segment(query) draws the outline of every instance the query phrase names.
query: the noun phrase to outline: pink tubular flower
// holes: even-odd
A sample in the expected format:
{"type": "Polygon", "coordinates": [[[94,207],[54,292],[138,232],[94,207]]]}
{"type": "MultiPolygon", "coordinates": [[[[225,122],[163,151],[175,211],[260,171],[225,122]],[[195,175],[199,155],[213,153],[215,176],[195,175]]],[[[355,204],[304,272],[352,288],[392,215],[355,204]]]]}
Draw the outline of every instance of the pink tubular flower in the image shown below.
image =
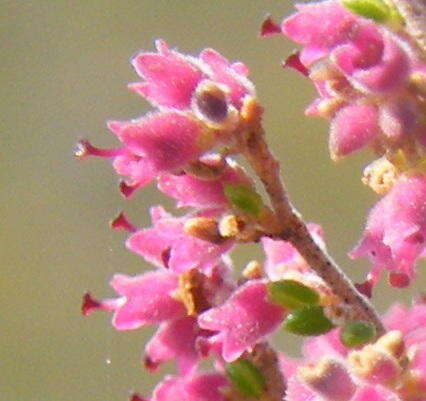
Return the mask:
{"type": "Polygon", "coordinates": [[[118,330],[134,330],[148,324],[159,323],[184,316],[185,312],[184,304],[172,297],[178,286],[178,280],[177,276],[167,271],[152,271],[133,277],[117,274],[113,277],[110,283],[120,297],[116,299],[110,299],[100,302],[96,301],[92,298],[86,295],[84,299],[83,312],[86,316],[94,309],[102,309],[115,312],[111,323],[118,330]]]}
{"type": "Polygon", "coordinates": [[[165,267],[176,273],[184,272],[194,268],[200,269],[208,273],[214,267],[220,262],[220,257],[232,247],[232,241],[228,241],[222,244],[216,244],[202,240],[193,236],[186,234],[183,229],[186,218],[184,217],[176,218],[167,213],[161,206],[151,207],[151,212],[153,227],[140,230],[130,236],[126,243],[127,247],[134,252],[140,255],[149,262],[159,267],[165,267]]]}
{"type": "MultiPolygon", "coordinates": [[[[421,123],[424,119],[424,107],[421,103],[422,94],[421,84],[411,90],[413,79],[424,82],[425,63],[417,58],[414,45],[407,38],[384,24],[379,24],[350,12],[338,0],[327,0],[314,3],[296,5],[297,12],[282,22],[282,33],[303,46],[298,60],[305,67],[309,69],[309,76],[315,85],[320,95],[306,110],[306,114],[324,117],[332,120],[330,134],[330,149],[333,160],[342,157],[369,145],[382,154],[388,150],[392,152],[410,142],[416,147],[424,143],[421,123]]],[[[303,68],[296,69],[303,72],[303,68]]]]}
{"type": "Polygon", "coordinates": [[[230,401],[223,393],[224,388],[228,387],[228,380],[222,374],[216,373],[198,373],[181,377],[175,376],[168,376],[160,383],[156,387],[151,401],[174,401],[178,400],[185,401],[230,401]]]}
{"type": "Polygon", "coordinates": [[[190,373],[197,365],[200,356],[196,346],[196,339],[202,334],[202,330],[198,327],[196,317],[188,316],[179,319],[163,323],[160,327],[157,332],[147,344],[145,348],[145,365],[149,368],[154,369],[161,363],[166,361],[175,359],[179,368],[179,372],[184,375],[190,373]]]}
{"type": "Polygon", "coordinates": [[[231,63],[212,49],[204,49],[198,57],[187,56],[168,48],[165,42],[157,39],[156,44],[157,53],[143,52],[137,55],[131,62],[143,81],[128,86],[152,103],[158,110],[138,119],[127,121],[109,121],[108,126],[121,142],[122,146],[116,149],[97,149],[86,141],[80,142],[76,156],[91,155],[112,158],[114,167],[118,174],[127,177],[120,190],[127,198],[137,189],[164,174],[179,172],[192,162],[196,161],[204,153],[219,144],[232,141],[232,135],[239,122],[239,111],[246,95],[255,96],[254,86],[247,78],[248,68],[240,62],[231,63]]]}
{"type": "Polygon", "coordinates": [[[350,254],[352,258],[367,256],[374,263],[370,277],[373,284],[377,281],[380,271],[386,268],[391,272],[391,283],[395,286],[404,286],[414,277],[414,265],[417,258],[423,256],[425,249],[426,227],[426,177],[421,174],[400,179],[389,193],[381,200],[377,204],[370,213],[364,234],[359,244],[350,254]]]}
{"type": "Polygon", "coordinates": [[[230,362],[235,360],[241,356],[244,351],[248,350],[264,337],[274,331],[282,321],[284,317],[284,310],[280,307],[271,303],[267,299],[266,286],[264,282],[256,280],[250,281],[237,289],[225,303],[217,307],[211,309],[201,314],[198,320],[200,327],[208,330],[220,332],[210,339],[215,343],[220,343],[222,348],[222,355],[225,361],[230,362]]]}
{"type": "Polygon", "coordinates": [[[383,319],[385,325],[390,330],[375,342],[352,350],[345,347],[340,341],[338,329],[306,341],[303,348],[304,360],[294,360],[284,357],[282,361],[283,372],[287,380],[286,400],[291,401],[322,400],[337,401],[420,401],[426,399],[426,305],[420,302],[408,308],[399,304],[393,306],[383,319]]]}
{"type": "Polygon", "coordinates": [[[223,161],[219,158],[211,156],[202,158],[203,165],[213,170],[218,170],[217,177],[208,179],[201,179],[185,173],[181,174],[164,174],[159,177],[158,182],[158,189],[169,196],[177,200],[177,208],[190,206],[201,208],[219,208],[227,206],[228,202],[224,194],[224,185],[229,183],[251,185],[251,181],[242,168],[232,161],[223,161]]]}

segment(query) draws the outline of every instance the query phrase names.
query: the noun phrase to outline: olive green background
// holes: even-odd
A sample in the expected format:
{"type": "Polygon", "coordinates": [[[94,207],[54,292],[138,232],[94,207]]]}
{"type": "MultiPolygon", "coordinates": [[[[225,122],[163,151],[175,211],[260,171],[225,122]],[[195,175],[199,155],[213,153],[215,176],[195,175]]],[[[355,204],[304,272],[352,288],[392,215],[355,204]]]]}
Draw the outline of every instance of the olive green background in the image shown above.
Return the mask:
{"type": "MultiPolygon", "coordinates": [[[[113,296],[107,282],[114,272],[135,274],[149,267],[142,260],[124,249],[124,234],[110,231],[106,222],[123,208],[135,223],[142,226],[148,224],[148,206],[160,202],[172,205],[152,187],[140,192],[131,201],[123,201],[117,189],[117,178],[106,160],[75,161],[72,156],[74,142],[88,136],[95,144],[107,146],[115,144],[113,135],[107,132],[104,121],[108,119],[128,119],[144,113],[151,108],[145,101],[126,89],[126,83],[138,80],[127,60],[139,49],[152,49],[154,38],[161,37],[184,52],[195,53],[209,45],[232,59],[240,59],[248,64],[260,98],[266,109],[265,125],[272,148],[283,163],[283,172],[293,200],[307,220],[321,223],[325,229],[329,249],[350,275],[358,281],[363,275],[368,262],[349,262],[345,253],[356,243],[367,211],[376,197],[360,183],[360,172],[370,155],[358,155],[335,166],[329,159],[326,142],[327,125],[325,121],[304,117],[303,109],[315,95],[309,82],[292,71],[284,71],[279,63],[294,47],[283,38],[258,39],[258,27],[265,13],[270,12],[279,19],[290,11],[291,4],[278,0],[256,1],[70,0],[41,1],[0,0],[1,58],[0,69],[2,114],[1,123],[1,249],[2,267],[0,293],[0,401],[22,400],[41,401],[96,401],[125,400],[130,389],[134,388],[147,395],[164,370],[153,376],[144,373],[138,362],[144,341],[154,330],[150,328],[129,332],[115,332],[109,322],[110,316],[100,313],[85,319],[79,313],[81,295],[88,289],[100,297],[113,296]]],[[[414,289],[396,292],[381,284],[374,300],[381,311],[397,297],[408,301],[414,289]]],[[[252,257],[259,257],[255,247],[245,247],[235,254],[240,267],[252,257]]],[[[295,355],[295,337],[276,336],[278,345],[295,355]]],[[[415,288],[422,288],[420,279],[415,288]]]]}

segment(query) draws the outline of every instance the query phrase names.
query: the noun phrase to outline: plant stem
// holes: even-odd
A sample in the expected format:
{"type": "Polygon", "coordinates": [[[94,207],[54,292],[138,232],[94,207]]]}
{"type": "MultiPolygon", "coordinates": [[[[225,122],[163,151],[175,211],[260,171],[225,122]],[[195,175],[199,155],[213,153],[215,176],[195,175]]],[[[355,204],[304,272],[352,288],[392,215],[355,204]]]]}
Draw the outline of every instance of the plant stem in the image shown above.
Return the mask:
{"type": "Polygon", "coordinates": [[[376,311],[368,299],[358,292],[350,280],[327,253],[316,244],[299,214],[293,207],[289,200],[279,173],[279,164],[270,151],[264,138],[265,134],[259,121],[256,125],[252,125],[252,129],[247,132],[243,142],[244,154],[252,168],[262,181],[269,196],[274,210],[278,219],[282,224],[282,231],[273,237],[291,242],[310,266],[329,286],[342,302],[347,320],[362,320],[371,323],[376,329],[378,335],[384,334],[385,330],[376,311]]]}

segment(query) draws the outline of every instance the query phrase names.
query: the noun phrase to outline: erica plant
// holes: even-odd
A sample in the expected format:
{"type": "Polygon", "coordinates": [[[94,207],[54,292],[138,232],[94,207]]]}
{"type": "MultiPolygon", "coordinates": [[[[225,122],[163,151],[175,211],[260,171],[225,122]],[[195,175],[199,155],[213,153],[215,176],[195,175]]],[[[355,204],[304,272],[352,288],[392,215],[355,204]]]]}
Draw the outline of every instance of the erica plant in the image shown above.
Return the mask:
{"type": "Polygon", "coordinates": [[[151,206],[152,227],[138,228],[122,213],[111,222],[112,228],[128,231],[126,246],[150,264],[152,269],[135,276],[116,274],[110,282],[118,297],[99,301],[86,293],[81,311],[86,315],[97,309],[112,312],[112,325],[118,330],[136,330],[151,324],[159,328],[145,347],[142,364],[151,372],[165,361],[175,360],[177,374],[163,378],[151,396],[132,394],[131,401],[281,401],[426,401],[426,301],[419,295],[410,308],[395,303],[386,315],[380,318],[369,300],[380,275],[385,272],[392,287],[406,287],[415,277],[416,260],[426,255],[426,3],[422,0],[331,0],[296,4],[296,12],[278,25],[269,17],[262,24],[261,35],[282,34],[302,46],[283,63],[311,80],[319,95],[305,110],[306,115],[330,119],[329,150],[334,161],[367,147],[377,156],[364,170],[363,181],[382,197],[369,213],[362,239],[349,254],[350,258],[367,257],[372,266],[363,283],[353,285],[327,253],[322,228],[314,223],[306,224],[291,203],[279,173],[280,166],[268,146],[262,124],[263,109],[245,63],[229,61],[213,49],[206,49],[196,56],[183,55],[157,39],[154,52],[140,52],[131,62],[142,81],[128,85],[155,107],[151,113],[130,121],[108,121],[108,127],[120,142],[115,149],[100,149],[85,141],[78,143],[77,157],[96,156],[111,159],[115,171],[122,177],[119,188],[125,198],[151,183],[176,202],[176,210],[167,211],[160,205],[151,206]],[[293,359],[267,341],[270,334],[283,329],[307,338],[303,348],[304,359],[293,359]],[[233,265],[229,253],[236,246],[255,242],[263,249],[263,261],[250,261],[237,279],[232,272],[233,265]],[[206,357],[213,361],[211,372],[198,367],[206,357]],[[268,199],[261,196],[255,182],[262,182],[268,199]],[[245,159],[246,170],[237,162],[245,159]]]}

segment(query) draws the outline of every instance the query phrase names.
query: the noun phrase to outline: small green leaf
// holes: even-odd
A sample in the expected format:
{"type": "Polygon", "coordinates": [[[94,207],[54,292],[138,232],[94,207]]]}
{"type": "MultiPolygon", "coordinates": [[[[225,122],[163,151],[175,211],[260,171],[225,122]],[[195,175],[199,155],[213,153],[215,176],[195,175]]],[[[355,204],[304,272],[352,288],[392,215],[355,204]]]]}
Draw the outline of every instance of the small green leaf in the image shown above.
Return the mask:
{"type": "Polygon", "coordinates": [[[382,23],[386,22],[391,16],[391,9],[387,6],[385,2],[381,0],[342,0],[342,3],[347,9],[356,14],[366,18],[371,19],[377,22],[382,23]]]}
{"type": "Polygon", "coordinates": [[[346,324],[344,328],[341,330],[340,337],[342,343],[348,347],[355,347],[366,344],[372,340],[376,337],[376,333],[375,329],[371,324],[361,321],[354,321],[346,324]]]}
{"type": "Polygon", "coordinates": [[[240,393],[247,397],[259,398],[264,393],[266,386],[264,378],[256,366],[248,360],[241,358],[226,365],[226,370],[227,376],[231,382],[240,393]]]}
{"type": "Polygon", "coordinates": [[[249,215],[257,217],[260,213],[262,209],[263,205],[262,199],[260,195],[256,193],[253,189],[248,186],[240,184],[225,184],[224,187],[224,193],[227,199],[231,205],[249,215]]]}
{"type": "Polygon", "coordinates": [[[283,327],[289,332],[300,335],[318,335],[323,334],[329,331],[333,328],[333,324],[331,322],[324,314],[323,308],[319,306],[308,306],[296,309],[285,318],[283,327]]]}
{"type": "Polygon", "coordinates": [[[286,308],[293,309],[308,305],[317,305],[319,302],[319,295],[313,290],[300,282],[293,280],[281,280],[279,281],[271,282],[267,284],[268,297],[270,301],[286,308]]]}

